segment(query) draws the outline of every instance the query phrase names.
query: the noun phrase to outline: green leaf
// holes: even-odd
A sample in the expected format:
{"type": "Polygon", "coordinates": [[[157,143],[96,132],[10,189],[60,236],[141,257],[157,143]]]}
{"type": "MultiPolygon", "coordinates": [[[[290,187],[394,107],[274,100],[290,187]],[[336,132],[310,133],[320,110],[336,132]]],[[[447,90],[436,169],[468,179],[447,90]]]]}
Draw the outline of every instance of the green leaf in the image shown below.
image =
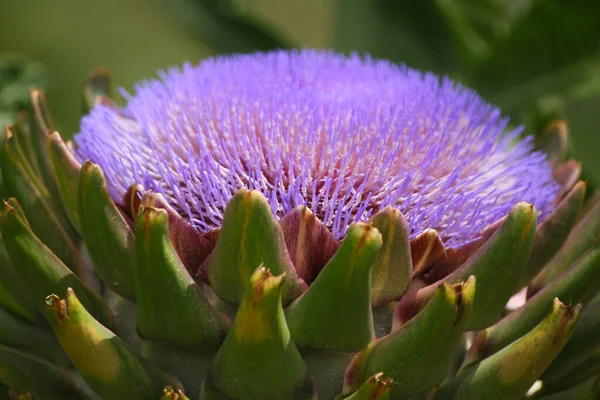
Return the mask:
{"type": "Polygon", "coordinates": [[[600,395],[600,376],[595,375],[583,381],[583,382],[559,392],[538,397],[536,395],[535,399],[544,400],[571,400],[575,399],[580,400],[597,400],[600,395]]]}
{"type": "Polygon", "coordinates": [[[531,282],[528,289],[528,297],[532,296],[545,286],[554,280],[559,275],[571,266],[583,254],[600,240],[600,201],[598,201],[581,217],[576,225],[570,233],[564,244],[552,259],[546,265],[542,270],[531,282]]]}
{"type": "Polygon", "coordinates": [[[28,295],[22,296],[26,291],[27,286],[25,281],[21,281],[20,277],[12,264],[0,235],[0,306],[11,312],[20,318],[35,325],[45,324],[45,319],[40,313],[36,312],[37,309],[32,299],[28,295]]]}
{"type": "Polygon", "coordinates": [[[556,298],[551,312],[541,323],[521,338],[490,357],[465,369],[453,380],[441,388],[437,395],[436,399],[444,400],[449,399],[473,400],[486,399],[515,399],[522,398],[568,341],[573,332],[581,310],[581,306],[569,307],[564,305],[556,298]]]}
{"type": "Polygon", "coordinates": [[[233,398],[242,398],[250,400],[308,398],[300,395],[306,391],[306,367],[302,357],[291,339],[282,308],[282,294],[285,275],[273,276],[265,267],[260,267],[251,275],[235,319],[229,333],[214,360],[211,372],[207,378],[218,391],[233,398]]]}
{"type": "Polygon", "coordinates": [[[586,183],[580,182],[576,184],[551,213],[537,228],[533,246],[528,264],[521,279],[519,287],[526,286],[552,258],[560,249],[569,236],[569,234],[576,223],[582,209],[586,191],[586,183]]]}
{"type": "Polygon", "coordinates": [[[586,253],[572,267],[526,302],[523,306],[511,313],[494,325],[479,333],[468,353],[464,365],[466,366],[496,352],[519,338],[535,327],[551,310],[554,298],[558,298],[563,302],[567,304],[587,303],[597,294],[600,289],[600,250],[595,249],[586,253]]]}
{"type": "Polygon", "coordinates": [[[474,275],[477,279],[478,289],[476,293],[472,313],[466,330],[470,330],[484,327],[494,322],[502,313],[506,304],[518,286],[519,278],[527,266],[536,233],[537,213],[533,205],[525,203],[519,203],[510,211],[502,225],[490,239],[462,266],[446,278],[447,282],[454,283],[466,280],[469,276],[474,275]]]}
{"type": "Polygon", "coordinates": [[[166,211],[150,207],[140,208],[136,223],[136,241],[135,245],[136,275],[137,327],[141,336],[146,339],[158,342],[163,342],[197,351],[216,352],[225,337],[227,329],[227,322],[209,303],[202,293],[201,289],[190,276],[177,255],[169,237],[168,216],[166,211]]]}
{"type": "Polygon", "coordinates": [[[215,248],[203,265],[204,272],[211,287],[222,300],[235,304],[239,303],[248,284],[251,275],[261,265],[265,265],[275,274],[286,273],[286,279],[283,289],[283,301],[285,306],[298,297],[303,290],[303,284],[297,276],[293,265],[289,257],[281,228],[275,218],[267,201],[260,192],[241,189],[230,199],[226,207],[223,222],[215,248]]]}
{"type": "Polygon", "coordinates": [[[432,299],[419,314],[394,332],[369,344],[367,348],[356,355],[347,371],[344,386],[344,393],[349,393],[359,388],[365,380],[379,372],[383,372],[385,376],[393,379],[392,396],[397,397],[421,393],[438,385],[446,375],[456,347],[460,340],[471,314],[476,293],[476,279],[472,276],[464,283],[453,285],[443,283],[439,285],[432,299]]]}
{"type": "Polygon", "coordinates": [[[26,282],[27,288],[24,295],[29,296],[39,310],[44,311],[44,299],[49,293],[65,291],[69,286],[76,288],[79,292],[82,299],[92,314],[106,325],[111,327],[111,313],[103,299],[86,286],[72,271],[68,269],[54,253],[39,240],[29,228],[26,222],[21,219],[12,207],[5,203],[5,207],[0,219],[0,230],[2,234],[3,240],[11,260],[22,282],[26,282]]]}
{"type": "Polygon", "coordinates": [[[0,344],[0,381],[21,392],[28,392],[36,395],[43,399],[54,400],[75,399],[86,399],[65,371],[44,360],[0,344]]]}
{"type": "Polygon", "coordinates": [[[320,399],[333,399],[342,392],[343,386],[343,382],[346,370],[352,360],[353,354],[351,353],[324,351],[304,353],[303,358],[307,368],[307,375],[312,377],[314,380],[317,398],[320,399]]]}
{"type": "MultiPolygon", "coordinates": [[[[600,178],[600,163],[595,150],[600,143],[597,138],[596,134],[596,130],[600,121],[600,117],[597,112],[600,107],[600,68],[600,60],[595,64],[596,78],[596,88],[593,93],[579,95],[567,102],[565,109],[566,116],[569,122],[570,129],[573,133],[572,146],[577,155],[583,162],[587,171],[591,172],[595,184],[600,178]]],[[[583,82],[582,86],[592,87],[592,84],[588,82],[583,82]]]]}
{"type": "Polygon", "coordinates": [[[389,378],[382,380],[383,373],[378,373],[370,378],[354,393],[347,397],[344,397],[344,400],[389,400],[393,383],[393,379],[389,378]]]}
{"type": "Polygon", "coordinates": [[[52,132],[48,137],[48,150],[61,199],[65,212],[71,223],[80,234],[81,228],[79,220],[78,193],[79,191],[79,177],[81,165],[74,156],[71,151],[66,145],[58,132],[52,132]]]}
{"type": "Polygon", "coordinates": [[[84,273],[83,265],[76,244],[73,240],[77,235],[54,202],[52,195],[38,177],[28,174],[32,169],[23,165],[17,153],[12,146],[17,143],[8,129],[0,140],[0,165],[5,185],[17,199],[25,212],[32,229],[51,250],[72,270],[80,276],[84,273]]]}
{"type": "Polygon", "coordinates": [[[53,120],[47,105],[45,94],[39,89],[35,88],[31,88],[30,93],[30,99],[32,108],[31,123],[31,142],[35,152],[42,179],[52,198],[57,199],[61,197],[58,188],[54,175],[47,145],[47,137],[51,132],[56,130],[53,120]]]}
{"type": "MultiPolygon", "coordinates": [[[[548,368],[544,372],[542,379],[544,383],[542,388],[541,393],[552,393],[557,391],[564,390],[581,382],[589,377],[600,373],[600,331],[600,300],[596,300],[583,309],[580,319],[571,339],[548,368]]],[[[596,392],[600,392],[600,387],[596,387],[596,392]]],[[[572,397],[576,400],[580,397],[572,397]]]]}
{"type": "Polygon", "coordinates": [[[286,309],[285,313],[290,331],[295,343],[304,351],[317,350],[325,350],[345,352],[355,352],[363,348],[372,341],[374,332],[370,295],[370,282],[371,267],[382,244],[382,238],[378,230],[367,224],[358,223],[350,226],[343,242],[338,250],[306,292],[286,309]]]}
{"type": "Polygon", "coordinates": [[[17,115],[16,120],[12,128],[12,131],[18,143],[18,147],[22,153],[23,159],[25,159],[27,164],[29,164],[36,175],[40,176],[40,171],[35,152],[32,142],[31,127],[27,119],[27,112],[22,112],[17,115]]]}
{"type": "MultiPolygon", "coordinates": [[[[472,313],[466,329],[471,330],[484,328],[497,321],[504,310],[506,304],[517,288],[521,276],[528,262],[536,231],[537,214],[534,206],[523,202],[516,205],[509,213],[502,224],[488,240],[459,268],[443,279],[445,282],[454,283],[466,280],[469,276],[474,275],[477,279],[478,289],[476,293],[472,313]]],[[[414,292],[410,292],[402,298],[396,314],[396,321],[401,323],[410,319],[420,310],[434,294],[437,284],[432,284],[414,292]]]]}
{"type": "Polygon", "coordinates": [[[79,219],[82,233],[89,255],[100,278],[115,292],[128,299],[135,299],[135,281],[133,273],[135,260],[134,249],[135,237],[128,224],[108,193],[104,176],[99,166],[94,164],[90,161],[86,161],[81,170],[79,178],[79,219]]]}
{"type": "Polygon", "coordinates": [[[56,339],[48,330],[37,325],[34,325],[19,318],[1,308],[0,309],[0,343],[36,356],[53,363],[65,362],[65,356],[56,339]]]}
{"type": "Polygon", "coordinates": [[[373,306],[379,306],[400,298],[408,289],[412,276],[412,263],[409,239],[409,228],[408,223],[400,211],[391,207],[386,207],[370,219],[370,224],[382,234],[383,243],[371,268],[371,298],[373,306]]]}
{"type": "Polygon", "coordinates": [[[201,391],[203,382],[210,369],[215,353],[199,353],[185,348],[181,346],[176,346],[164,343],[140,340],[140,354],[149,361],[157,368],[166,373],[179,379],[186,391],[195,399],[201,391]]]}
{"type": "Polygon", "coordinates": [[[92,316],[79,301],[72,289],[68,287],[64,300],[53,294],[46,298],[46,311],[56,336],[75,367],[90,387],[104,399],[131,399],[149,400],[158,398],[167,384],[179,389],[182,387],[175,378],[164,374],[156,369],[151,363],[134,352],[129,346],[92,316]]]}
{"type": "Polygon", "coordinates": [[[135,185],[130,188],[127,196],[132,204],[130,204],[131,214],[134,216],[138,214],[139,206],[159,208],[165,210],[168,216],[169,232],[169,236],[172,244],[179,258],[189,273],[193,276],[197,274],[201,267],[202,263],[213,250],[214,246],[210,241],[203,237],[201,233],[192,226],[188,220],[184,218],[174,209],[169,205],[161,194],[148,191],[142,197],[140,203],[136,205],[140,187],[139,185],[135,185]]]}

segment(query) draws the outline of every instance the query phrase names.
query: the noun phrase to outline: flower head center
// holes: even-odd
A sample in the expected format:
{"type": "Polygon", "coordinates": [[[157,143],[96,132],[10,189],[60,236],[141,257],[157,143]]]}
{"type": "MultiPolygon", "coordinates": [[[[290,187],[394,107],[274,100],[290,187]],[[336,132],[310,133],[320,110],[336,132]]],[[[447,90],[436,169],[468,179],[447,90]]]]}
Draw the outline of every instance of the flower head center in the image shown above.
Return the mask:
{"type": "Polygon", "coordinates": [[[140,83],[124,110],[99,105],[84,120],[76,140],[81,158],[90,158],[104,168],[113,196],[119,200],[132,182],[160,192],[202,232],[220,226],[227,201],[241,187],[259,190],[267,197],[274,213],[281,217],[299,205],[306,205],[340,238],[351,222],[363,221],[388,204],[401,210],[409,221],[413,236],[428,228],[437,229],[448,246],[455,247],[475,239],[484,227],[502,217],[519,201],[531,201],[544,215],[551,207],[558,188],[544,154],[533,152],[529,140],[514,143],[520,131],[507,131],[507,120],[474,92],[446,80],[387,62],[305,50],[217,58],[160,74],[163,80],[140,83]]]}

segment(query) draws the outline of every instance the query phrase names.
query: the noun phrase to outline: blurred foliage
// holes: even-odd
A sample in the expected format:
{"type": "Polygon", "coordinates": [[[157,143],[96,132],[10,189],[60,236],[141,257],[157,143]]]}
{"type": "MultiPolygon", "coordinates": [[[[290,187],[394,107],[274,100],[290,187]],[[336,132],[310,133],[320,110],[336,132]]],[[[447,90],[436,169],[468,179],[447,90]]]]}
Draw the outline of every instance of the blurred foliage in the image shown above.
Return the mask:
{"type": "Polygon", "coordinates": [[[18,113],[25,110],[29,107],[29,91],[30,85],[44,89],[47,85],[47,69],[40,63],[27,59],[25,56],[17,54],[0,54],[0,126],[4,126],[14,122],[18,113]]]}
{"type": "Polygon", "coordinates": [[[526,124],[528,132],[537,132],[550,120],[556,118],[568,118],[571,129],[572,145],[585,164],[597,174],[600,169],[600,159],[596,154],[600,144],[597,128],[600,99],[600,2],[595,0],[437,0],[418,2],[407,0],[348,0],[339,2],[336,47],[345,50],[371,51],[374,56],[405,62],[411,66],[448,75],[473,88],[513,117],[513,121],[526,124]]]}
{"type": "Polygon", "coordinates": [[[569,118],[573,149],[589,169],[600,173],[600,159],[596,155],[600,140],[596,132],[600,103],[600,0],[420,0],[220,0],[107,0],[100,2],[22,0],[5,4],[0,25],[0,50],[24,51],[47,64],[54,80],[48,97],[61,125],[70,133],[77,129],[79,88],[86,72],[97,65],[104,65],[113,70],[117,83],[130,91],[134,81],[153,75],[155,70],[188,60],[193,62],[212,54],[304,46],[334,48],[347,52],[358,51],[404,63],[412,67],[447,75],[475,89],[490,101],[500,106],[517,123],[524,123],[529,133],[538,131],[551,118],[569,118]]]}

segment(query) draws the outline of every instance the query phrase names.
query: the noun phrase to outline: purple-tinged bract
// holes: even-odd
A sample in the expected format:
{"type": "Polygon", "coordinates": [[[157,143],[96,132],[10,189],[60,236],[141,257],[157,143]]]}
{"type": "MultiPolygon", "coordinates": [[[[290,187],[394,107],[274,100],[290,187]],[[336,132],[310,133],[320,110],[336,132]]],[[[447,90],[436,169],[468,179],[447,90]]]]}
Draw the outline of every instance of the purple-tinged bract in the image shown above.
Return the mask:
{"type": "Polygon", "coordinates": [[[398,208],[408,219],[413,237],[429,227],[438,230],[447,247],[457,247],[475,239],[484,227],[507,214],[518,201],[535,203],[542,217],[552,209],[558,188],[545,155],[532,150],[531,137],[518,142],[521,129],[507,130],[508,120],[471,90],[445,79],[388,62],[328,52],[303,50],[220,57],[160,73],[161,80],[144,81],[138,85],[123,109],[98,104],[84,120],[76,137],[79,158],[96,161],[104,171],[113,198],[121,199],[131,184],[138,183],[161,194],[202,232],[220,226],[226,202],[242,187],[259,190],[269,199],[273,212],[280,217],[301,204],[310,208],[340,238],[350,223],[365,220],[387,204],[398,208]]]}

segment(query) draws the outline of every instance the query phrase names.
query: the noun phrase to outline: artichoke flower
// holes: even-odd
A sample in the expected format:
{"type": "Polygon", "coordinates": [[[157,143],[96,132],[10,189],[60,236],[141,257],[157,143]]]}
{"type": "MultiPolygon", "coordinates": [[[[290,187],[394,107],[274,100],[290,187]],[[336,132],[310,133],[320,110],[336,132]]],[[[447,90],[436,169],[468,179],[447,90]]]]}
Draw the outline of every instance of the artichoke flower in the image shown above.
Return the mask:
{"type": "Polygon", "coordinates": [[[600,395],[600,209],[599,197],[586,195],[586,184],[579,180],[581,164],[567,158],[567,131],[564,122],[554,122],[534,140],[511,126],[500,110],[453,81],[384,61],[320,51],[301,50],[225,56],[161,72],[160,79],[141,82],[122,108],[114,102],[110,77],[103,69],[91,74],[84,89],[85,114],[79,132],[67,143],[56,132],[42,91],[32,88],[30,120],[22,118],[4,131],[0,149],[0,193],[4,201],[0,222],[0,392],[12,398],[67,399],[554,399],[593,399],[600,395]]]}

